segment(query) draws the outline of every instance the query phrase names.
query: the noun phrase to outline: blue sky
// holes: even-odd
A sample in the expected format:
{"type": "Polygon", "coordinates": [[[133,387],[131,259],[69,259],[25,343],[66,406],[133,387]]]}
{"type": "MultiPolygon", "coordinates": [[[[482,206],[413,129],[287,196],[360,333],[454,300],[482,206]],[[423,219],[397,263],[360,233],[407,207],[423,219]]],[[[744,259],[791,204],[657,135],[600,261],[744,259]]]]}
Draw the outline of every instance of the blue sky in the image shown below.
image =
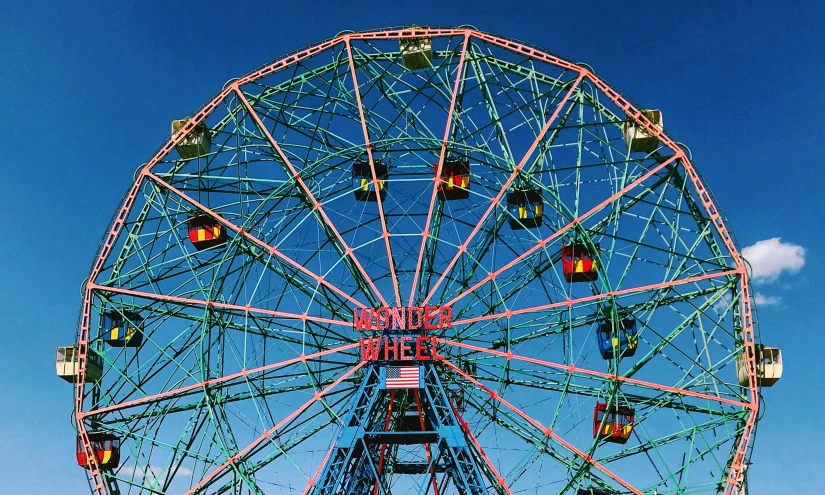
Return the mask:
{"type": "Polygon", "coordinates": [[[825,493],[821,416],[825,401],[819,387],[823,373],[820,338],[822,297],[816,288],[825,271],[820,245],[825,239],[821,218],[825,200],[825,184],[819,147],[824,140],[825,74],[821,60],[825,45],[821,27],[825,4],[804,1],[792,7],[758,1],[720,6],[709,2],[681,5],[662,2],[586,3],[527,2],[517,9],[506,2],[385,2],[257,2],[240,7],[209,2],[92,3],[82,7],[34,1],[0,3],[0,164],[4,173],[0,198],[3,232],[0,240],[0,319],[2,327],[0,398],[0,492],[47,494],[87,492],[83,471],[74,464],[70,386],[54,376],[54,349],[74,340],[81,287],[101,237],[136,168],[147,160],[168,136],[169,121],[191,113],[219,90],[225,82],[291,50],[332,36],[341,31],[413,24],[472,26],[539,45],[570,60],[584,62],[644,106],[662,109],[669,134],[690,147],[696,164],[715,193],[742,248],[778,236],[783,240],[759,244],[751,253],[760,259],[755,289],[766,298],[758,310],[764,342],[782,347],[786,366],[783,381],[765,392],[767,409],[759,428],[750,476],[752,493],[825,493]],[[796,263],[775,263],[781,252],[796,263]]]}

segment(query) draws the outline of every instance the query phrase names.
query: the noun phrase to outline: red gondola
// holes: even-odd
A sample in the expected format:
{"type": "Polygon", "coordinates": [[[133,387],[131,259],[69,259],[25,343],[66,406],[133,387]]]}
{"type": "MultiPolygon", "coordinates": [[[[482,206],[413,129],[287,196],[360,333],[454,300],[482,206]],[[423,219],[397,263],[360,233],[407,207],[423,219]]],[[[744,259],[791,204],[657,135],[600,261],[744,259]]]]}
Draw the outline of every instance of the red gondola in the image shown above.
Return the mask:
{"type": "Polygon", "coordinates": [[[613,405],[609,406],[605,403],[599,402],[594,410],[593,431],[593,437],[604,441],[622,444],[627,442],[632,432],[635,415],[634,409],[624,405],[617,406],[613,405]]]}
{"type": "Polygon", "coordinates": [[[596,244],[595,249],[591,249],[583,243],[577,242],[562,247],[562,264],[564,279],[568,282],[579,282],[594,281],[598,279],[598,271],[600,264],[598,258],[599,248],[596,244]]]}
{"type": "Polygon", "coordinates": [[[208,215],[202,214],[197,214],[190,217],[187,222],[189,240],[197,250],[201,250],[216,246],[223,244],[227,241],[227,234],[225,226],[220,223],[215,219],[208,215]]]}
{"type": "MultiPolygon", "coordinates": [[[[89,433],[88,436],[91,446],[92,451],[101,469],[114,469],[119,465],[120,457],[120,439],[116,436],[110,433],[89,433]]],[[[81,439],[78,435],[76,454],[77,462],[79,466],[89,469],[92,461],[88,456],[86,451],[83,447],[81,439]]]]}
{"type": "MultiPolygon", "coordinates": [[[[438,197],[442,200],[452,200],[465,199],[469,198],[470,178],[470,169],[469,162],[465,160],[445,160],[442,167],[441,174],[441,180],[438,185],[438,197]]],[[[438,172],[438,163],[435,166],[436,175],[438,172]]]]}

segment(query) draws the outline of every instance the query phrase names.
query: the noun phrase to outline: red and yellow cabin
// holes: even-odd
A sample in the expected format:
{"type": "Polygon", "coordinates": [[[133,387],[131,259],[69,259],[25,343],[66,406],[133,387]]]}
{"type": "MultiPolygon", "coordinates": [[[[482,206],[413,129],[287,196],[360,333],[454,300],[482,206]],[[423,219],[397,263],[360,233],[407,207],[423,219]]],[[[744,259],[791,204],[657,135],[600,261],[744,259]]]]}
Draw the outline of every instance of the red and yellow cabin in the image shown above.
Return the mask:
{"type": "Polygon", "coordinates": [[[139,347],[142,343],[143,339],[142,324],[142,319],[139,313],[128,311],[120,312],[112,311],[103,314],[102,328],[104,332],[103,337],[104,342],[114,347],[139,347]]]}
{"type": "Polygon", "coordinates": [[[594,281],[598,279],[598,272],[600,265],[598,257],[599,249],[597,244],[593,250],[583,243],[578,242],[568,245],[564,245],[562,249],[562,264],[564,279],[568,282],[579,282],[594,281]]]}
{"type": "MultiPolygon", "coordinates": [[[[89,433],[88,435],[92,452],[97,461],[98,465],[101,469],[114,469],[119,465],[120,457],[120,439],[116,436],[110,433],[89,433]]],[[[77,441],[76,456],[78,465],[90,470],[93,461],[88,455],[83,446],[80,436],[78,436],[77,441]]]]}
{"type": "Polygon", "coordinates": [[[187,222],[189,240],[197,250],[201,250],[223,244],[227,241],[227,235],[226,228],[215,219],[205,214],[198,214],[190,217],[187,222]]]}
{"type": "MultiPolygon", "coordinates": [[[[465,199],[469,198],[470,178],[470,169],[469,162],[465,160],[445,160],[443,164],[437,190],[439,199],[444,200],[452,200],[465,199]]],[[[436,175],[438,172],[438,164],[436,164],[435,169],[436,175]]]]}
{"type": "Polygon", "coordinates": [[[614,405],[608,406],[606,403],[598,402],[594,410],[593,431],[593,437],[599,440],[615,443],[624,444],[628,441],[633,430],[635,415],[634,409],[624,405],[614,405]]]}

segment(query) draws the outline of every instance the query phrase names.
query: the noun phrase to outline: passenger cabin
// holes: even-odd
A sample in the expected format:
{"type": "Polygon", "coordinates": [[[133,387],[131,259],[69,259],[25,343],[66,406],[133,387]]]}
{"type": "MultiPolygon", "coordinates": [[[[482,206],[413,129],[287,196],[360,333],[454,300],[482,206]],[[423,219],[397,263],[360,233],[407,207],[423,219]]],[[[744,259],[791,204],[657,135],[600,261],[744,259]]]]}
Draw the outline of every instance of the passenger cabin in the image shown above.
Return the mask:
{"type": "Polygon", "coordinates": [[[378,180],[377,189],[378,193],[376,193],[376,185],[373,181],[372,169],[368,161],[353,163],[352,177],[354,196],[357,201],[369,201],[374,202],[378,200],[379,196],[382,201],[385,200],[387,193],[388,167],[380,162],[374,161],[375,173],[378,180]]]}
{"type": "MultiPolygon", "coordinates": [[[[767,347],[760,344],[755,346],[755,353],[757,384],[761,387],[769,387],[776,383],[782,376],[783,366],[781,352],[779,348],[767,347]]],[[[736,366],[739,384],[742,386],[749,386],[749,381],[746,352],[743,351],[736,360],[736,366]]]]}
{"type": "Polygon", "coordinates": [[[632,432],[635,413],[634,409],[624,405],[617,406],[613,405],[609,406],[605,403],[599,402],[594,410],[593,433],[594,438],[608,442],[623,444],[627,442],[632,432]]]}
{"type": "MultiPolygon", "coordinates": [[[[116,436],[110,433],[89,433],[88,436],[92,452],[96,459],[99,467],[102,469],[113,469],[118,467],[120,459],[120,439],[116,436]]],[[[76,455],[78,465],[87,469],[91,468],[92,461],[89,457],[86,450],[83,445],[79,435],[77,441],[76,455]]]]}
{"type": "Polygon", "coordinates": [[[130,347],[135,348],[140,346],[143,341],[142,319],[138,312],[126,311],[122,313],[115,311],[111,311],[103,314],[102,321],[102,327],[104,331],[103,338],[104,342],[114,347],[130,347]]]}
{"type": "Polygon", "coordinates": [[[593,249],[581,242],[576,242],[562,247],[562,264],[564,279],[568,282],[581,282],[594,281],[598,279],[598,271],[600,266],[598,258],[599,248],[596,244],[593,249]]]}
{"type": "Polygon", "coordinates": [[[538,228],[542,225],[543,211],[543,203],[540,191],[534,189],[518,190],[507,193],[508,208],[511,214],[509,221],[510,227],[515,230],[520,229],[538,228]]]}
{"type": "MultiPolygon", "coordinates": [[[[624,137],[629,153],[640,152],[650,153],[656,150],[659,146],[659,138],[633,119],[629,119],[623,123],[623,131],[624,137]]],[[[660,131],[662,128],[662,115],[660,110],[642,109],[641,111],[660,131]]]]}
{"type": "Polygon", "coordinates": [[[455,394],[452,398],[453,405],[457,412],[462,413],[466,412],[466,402],[465,393],[463,388],[459,388],[453,392],[455,394]]]}
{"type": "MultiPolygon", "coordinates": [[[[204,123],[200,123],[174,147],[183,159],[187,160],[206,155],[211,152],[211,140],[209,130],[204,123]]],[[[175,120],[171,122],[171,133],[173,137],[190,119],[175,120]]]]}
{"type": "Polygon", "coordinates": [[[188,236],[191,243],[197,250],[201,250],[224,244],[227,240],[227,234],[225,226],[209,215],[203,214],[194,214],[187,219],[188,236]]]}
{"type": "Polygon", "coordinates": [[[612,321],[604,321],[600,323],[596,335],[600,352],[603,359],[608,360],[615,356],[620,357],[628,357],[633,356],[636,352],[638,342],[636,324],[635,320],[628,318],[616,322],[612,321]]]}
{"type": "Polygon", "coordinates": [[[474,361],[465,361],[461,364],[461,368],[465,373],[474,378],[477,376],[477,363],[474,361]]]}
{"type": "MultiPolygon", "coordinates": [[[[78,346],[72,346],[58,347],[56,355],[56,372],[59,377],[71,383],[77,382],[80,369],[79,365],[78,346]]],[[[91,383],[101,379],[103,368],[103,361],[100,355],[90,351],[87,355],[84,378],[84,383],[91,383]]]]}
{"type": "Polygon", "coordinates": [[[400,51],[403,61],[405,67],[410,70],[416,70],[430,68],[432,64],[433,55],[432,50],[432,38],[427,35],[429,30],[425,27],[418,28],[413,27],[401,33],[406,37],[399,39],[400,51]]]}
{"type": "MultiPolygon", "coordinates": [[[[439,199],[444,200],[459,200],[469,198],[470,178],[470,166],[468,161],[451,159],[444,161],[442,168],[437,190],[439,199]]],[[[438,174],[438,163],[435,166],[435,173],[438,174]]]]}

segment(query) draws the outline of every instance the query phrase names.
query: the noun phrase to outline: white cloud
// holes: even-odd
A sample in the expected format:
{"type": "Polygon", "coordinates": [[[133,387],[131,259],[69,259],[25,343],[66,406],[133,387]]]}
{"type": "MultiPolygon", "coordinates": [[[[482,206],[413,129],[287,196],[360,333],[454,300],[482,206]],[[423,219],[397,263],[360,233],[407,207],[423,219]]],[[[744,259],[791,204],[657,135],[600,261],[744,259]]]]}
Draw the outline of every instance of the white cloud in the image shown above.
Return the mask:
{"type": "Polygon", "coordinates": [[[755,302],[757,306],[764,306],[777,305],[781,303],[781,298],[777,297],[766,296],[761,293],[757,292],[755,295],[755,302]]]}
{"type": "Polygon", "coordinates": [[[790,243],[783,243],[779,237],[762,240],[741,250],[743,257],[750,263],[752,270],[752,276],[755,281],[767,283],[772,283],[782,274],[786,272],[792,274],[798,273],[805,264],[806,248],[790,243]]]}
{"type": "Polygon", "coordinates": [[[726,311],[732,300],[731,294],[726,293],[715,303],[713,307],[718,313],[722,313],[726,311]]]}
{"type": "MultiPolygon", "coordinates": [[[[757,306],[769,306],[781,304],[781,297],[776,297],[768,296],[758,292],[755,292],[754,300],[757,306]]],[[[722,313],[728,309],[732,299],[730,294],[726,294],[714,304],[714,308],[717,312],[722,313]]]]}

